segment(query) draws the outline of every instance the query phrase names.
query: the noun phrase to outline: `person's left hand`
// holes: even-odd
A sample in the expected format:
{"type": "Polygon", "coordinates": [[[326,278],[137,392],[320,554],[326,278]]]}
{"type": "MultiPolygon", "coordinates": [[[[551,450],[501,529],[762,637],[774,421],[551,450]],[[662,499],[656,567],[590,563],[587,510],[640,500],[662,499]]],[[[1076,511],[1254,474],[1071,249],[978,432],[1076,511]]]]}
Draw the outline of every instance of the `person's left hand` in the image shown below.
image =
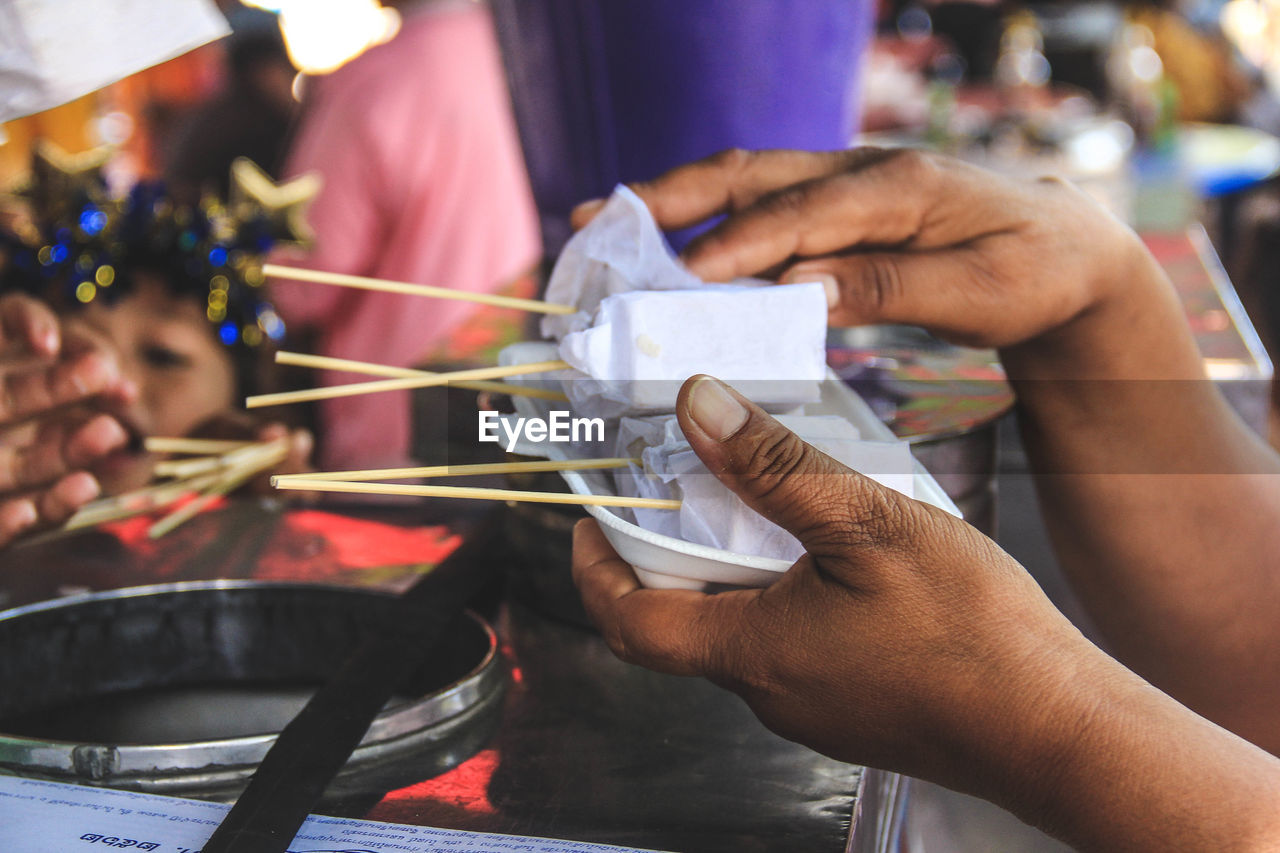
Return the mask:
{"type": "Polygon", "coordinates": [[[1075,710],[1090,703],[1092,694],[1071,681],[1083,672],[1119,669],[1061,616],[1022,567],[974,528],[944,512],[887,489],[816,451],[767,414],[716,380],[699,376],[687,381],[676,404],[680,425],[706,467],[752,508],[798,537],[808,552],[771,587],[709,595],[691,591],[644,589],[591,519],[575,529],[574,574],[587,610],[614,651],[625,660],[674,674],[703,676],[741,695],[767,726],[837,759],[894,769],[945,783],[972,779],[975,762],[1006,761],[1034,769],[1046,750],[1071,739],[1070,720],[1051,710],[1060,696],[1075,710]]]}

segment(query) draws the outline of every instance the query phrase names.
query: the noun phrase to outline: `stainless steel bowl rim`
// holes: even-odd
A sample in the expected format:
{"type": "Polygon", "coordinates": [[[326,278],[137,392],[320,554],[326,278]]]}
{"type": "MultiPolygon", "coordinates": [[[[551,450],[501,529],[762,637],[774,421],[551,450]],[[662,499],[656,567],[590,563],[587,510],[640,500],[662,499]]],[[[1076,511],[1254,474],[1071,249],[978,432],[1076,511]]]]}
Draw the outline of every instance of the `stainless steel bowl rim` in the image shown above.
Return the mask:
{"type": "MultiPolygon", "coordinates": [[[[106,775],[116,777],[147,773],[175,773],[258,764],[277,738],[276,733],[170,744],[117,744],[48,740],[0,734],[0,770],[22,768],[82,775],[85,764],[97,761],[110,765],[106,775]]],[[[414,736],[469,711],[505,686],[496,633],[485,620],[470,611],[466,612],[488,640],[488,649],[482,660],[462,678],[427,695],[389,708],[378,715],[353,755],[353,762],[396,741],[414,736]]],[[[0,623],[29,614],[71,608],[100,601],[205,591],[248,590],[313,590],[395,598],[395,593],[333,584],[218,580],[159,584],[80,594],[0,611],[0,623]]]]}

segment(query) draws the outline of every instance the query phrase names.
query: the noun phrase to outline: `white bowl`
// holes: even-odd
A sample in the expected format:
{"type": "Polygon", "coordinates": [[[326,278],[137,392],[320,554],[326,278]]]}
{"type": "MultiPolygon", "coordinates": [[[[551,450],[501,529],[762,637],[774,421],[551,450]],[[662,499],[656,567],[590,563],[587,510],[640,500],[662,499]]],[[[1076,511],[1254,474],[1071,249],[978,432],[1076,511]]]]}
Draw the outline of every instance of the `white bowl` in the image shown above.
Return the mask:
{"type": "MultiPolygon", "coordinates": [[[[632,565],[641,583],[650,588],[678,588],[703,590],[713,586],[764,587],[772,583],[793,564],[788,561],[735,553],[647,531],[607,507],[587,506],[586,511],[598,521],[607,539],[622,558],[632,565]]],[[[820,402],[803,407],[805,415],[837,415],[851,422],[867,440],[894,440],[894,436],[859,396],[832,372],[822,385],[820,402]]],[[[914,485],[915,498],[961,518],[961,513],[930,474],[917,461],[914,485]]],[[[573,493],[585,495],[615,494],[608,471],[568,471],[560,473],[573,493]]],[[[499,364],[521,364],[559,358],[553,343],[527,342],[509,346],[500,353],[499,364]]],[[[547,442],[534,445],[523,443],[514,448],[518,453],[555,459],[570,459],[566,445],[547,442]]],[[[520,417],[545,417],[556,405],[544,400],[516,396],[512,399],[520,417]]],[[[507,381],[556,388],[557,380],[528,377],[511,377],[507,381]]]]}

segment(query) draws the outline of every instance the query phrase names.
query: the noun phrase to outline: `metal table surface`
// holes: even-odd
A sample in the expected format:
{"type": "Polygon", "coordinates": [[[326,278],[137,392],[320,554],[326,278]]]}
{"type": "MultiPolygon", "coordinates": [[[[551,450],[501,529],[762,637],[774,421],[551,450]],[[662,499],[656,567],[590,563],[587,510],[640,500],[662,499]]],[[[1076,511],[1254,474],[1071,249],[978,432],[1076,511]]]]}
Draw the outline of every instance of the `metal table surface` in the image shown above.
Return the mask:
{"type": "MultiPolygon", "coordinates": [[[[876,851],[896,849],[903,800],[899,777],[833,761],[769,733],[736,697],[703,680],[658,674],[618,661],[592,630],[539,612],[495,589],[480,605],[497,628],[512,676],[498,732],[485,749],[443,776],[404,786],[353,805],[356,815],[384,821],[581,840],[696,853],[768,851],[876,851]]],[[[69,589],[105,589],[161,581],[253,576],[273,547],[271,533],[290,513],[248,498],[196,519],[188,536],[208,546],[180,549],[190,553],[158,570],[102,533],[0,553],[0,586],[10,606],[53,597],[69,589]]],[[[358,510],[363,518],[405,523],[405,510],[358,510]]],[[[467,513],[446,511],[424,522],[466,528],[467,513]]],[[[351,578],[324,577],[325,582],[370,583],[354,574],[351,578]]],[[[407,523],[424,524],[420,508],[407,523]]]]}

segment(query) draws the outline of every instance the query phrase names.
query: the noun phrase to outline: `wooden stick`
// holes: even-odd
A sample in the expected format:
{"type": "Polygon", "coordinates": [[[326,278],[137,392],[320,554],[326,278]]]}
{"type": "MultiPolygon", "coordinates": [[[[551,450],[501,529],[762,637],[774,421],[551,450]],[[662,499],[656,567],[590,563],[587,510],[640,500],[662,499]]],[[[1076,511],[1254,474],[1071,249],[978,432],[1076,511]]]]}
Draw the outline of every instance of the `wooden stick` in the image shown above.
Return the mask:
{"type": "Polygon", "coordinates": [[[238,487],[256,475],[286,458],[288,451],[288,438],[282,438],[274,441],[242,449],[242,456],[236,460],[229,461],[227,470],[200,496],[159,520],[148,529],[148,538],[155,539],[161,537],[201,512],[217,499],[238,487]]]}
{"type": "Polygon", "coordinates": [[[201,491],[217,482],[218,477],[215,473],[149,487],[92,502],[82,507],[60,527],[61,531],[68,532],[88,527],[125,519],[157,510],[176,502],[188,494],[201,491]]]}
{"type": "MultiPolygon", "coordinates": [[[[422,376],[439,375],[428,371],[404,368],[346,359],[282,351],[276,351],[275,361],[280,364],[351,372],[391,378],[407,378],[422,376]]],[[[479,380],[469,382],[465,381],[450,383],[459,387],[481,391],[567,402],[569,398],[563,392],[509,383],[479,380]]]]}
{"type": "Polygon", "coordinates": [[[336,481],[328,480],[308,480],[285,476],[276,477],[275,487],[280,489],[350,493],[414,496],[563,504],[662,509],[675,510],[680,508],[682,502],[674,500],[605,495],[581,495],[569,493],[539,492],[499,489],[336,481]]]}
{"type": "Polygon", "coordinates": [[[247,397],[245,404],[247,408],[254,408],[300,402],[337,398],[362,394],[440,386],[463,380],[490,379],[547,372],[569,368],[568,363],[558,360],[526,364],[480,368],[404,378],[387,379],[247,397]]]}
{"type": "Polygon", "coordinates": [[[541,313],[566,315],[576,313],[578,309],[574,306],[547,302],[539,300],[471,292],[419,284],[285,266],[276,264],[263,264],[262,271],[266,276],[297,281],[460,301],[465,301],[541,313]]]}
{"type": "Polygon", "coordinates": [[[297,480],[321,480],[349,482],[414,478],[428,478],[450,476],[467,476],[512,473],[530,473],[575,470],[598,470],[624,467],[631,463],[639,464],[639,460],[627,458],[600,458],[580,460],[543,460],[537,461],[436,466],[307,473],[275,476],[271,478],[272,486],[280,479],[297,480]]]}
{"type": "Polygon", "coordinates": [[[159,453],[199,454],[204,455],[225,453],[252,446],[256,442],[166,437],[149,437],[144,440],[144,447],[148,452],[159,453]]]}
{"type": "MultiPolygon", "coordinates": [[[[237,486],[246,479],[277,463],[287,456],[287,445],[282,441],[270,442],[222,442],[236,448],[222,456],[178,461],[173,465],[184,465],[198,462],[203,466],[213,462],[215,470],[206,469],[186,477],[145,487],[117,495],[98,499],[83,506],[57,528],[21,540],[14,545],[32,545],[62,537],[86,528],[154,512],[172,504],[191,494],[213,489],[209,495],[196,499],[197,507],[189,511],[184,507],[154,525],[148,533],[154,538],[174,528],[208,505],[213,499],[237,486]],[[167,521],[168,527],[159,527],[167,521]]],[[[185,439],[162,439],[167,442],[185,442],[185,439]]]]}
{"type": "MultiPolygon", "coordinates": [[[[146,533],[150,539],[158,539],[192,518],[201,512],[213,502],[244,481],[225,478],[212,486],[196,498],[152,524],[146,533]]],[[[244,479],[252,475],[251,471],[244,479]]]]}
{"type": "Polygon", "coordinates": [[[157,463],[153,468],[153,476],[161,478],[176,478],[181,479],[217,470],[225,465],[222,456],[201,456],[178,460],[169,460],[157,463]]]}

